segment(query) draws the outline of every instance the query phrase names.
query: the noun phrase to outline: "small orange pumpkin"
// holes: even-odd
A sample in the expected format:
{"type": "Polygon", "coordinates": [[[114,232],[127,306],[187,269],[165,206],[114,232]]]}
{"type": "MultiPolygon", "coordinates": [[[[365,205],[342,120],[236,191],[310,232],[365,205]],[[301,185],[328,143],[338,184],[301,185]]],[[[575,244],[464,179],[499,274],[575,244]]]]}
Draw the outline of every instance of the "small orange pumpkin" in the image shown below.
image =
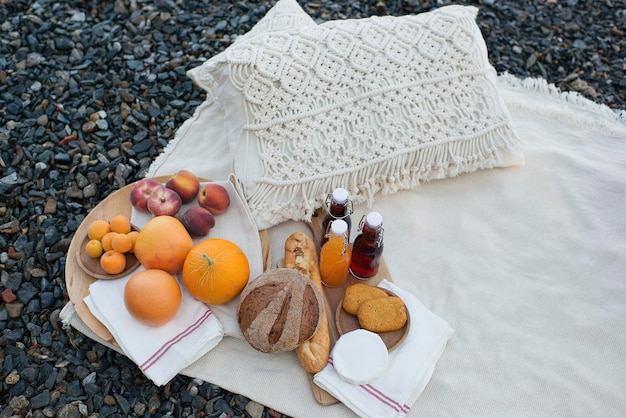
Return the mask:
{"type": "Polygon", "coordinates": [[[240,247],[228,240],[220,238],[209,238],[194,246],[187,255],[184,262],[182,273],[183,282],[193,297],[207,304],[222,304],[232,300],[239,295],[248,282],[250,274],[250,269],[247,257],[240,247]]]}

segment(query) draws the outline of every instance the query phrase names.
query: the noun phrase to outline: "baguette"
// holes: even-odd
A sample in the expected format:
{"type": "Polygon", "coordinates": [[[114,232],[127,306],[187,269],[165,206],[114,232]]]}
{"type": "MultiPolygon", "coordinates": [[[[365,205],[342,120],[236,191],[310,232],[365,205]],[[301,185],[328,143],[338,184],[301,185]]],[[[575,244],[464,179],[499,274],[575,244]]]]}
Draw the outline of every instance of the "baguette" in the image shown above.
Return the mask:
{"type": "MultiPolygon", "coordinates": [[[[317,250],[313,240],[306,234],[299,232],[295,232],[288,237],[285,243],[285,267],[295,269],[301,273],[309,277],[319,289],[323,296],[324,295],[318,263],[317,250]]],[[[321,324],[313,336],[308,340],[296,347],[296,351],[299,361],[305,370],[310,373],[316,373],[322,370],[327,364],[330,352],[330,334],[326,309],[324,305],[321,324]]]]}

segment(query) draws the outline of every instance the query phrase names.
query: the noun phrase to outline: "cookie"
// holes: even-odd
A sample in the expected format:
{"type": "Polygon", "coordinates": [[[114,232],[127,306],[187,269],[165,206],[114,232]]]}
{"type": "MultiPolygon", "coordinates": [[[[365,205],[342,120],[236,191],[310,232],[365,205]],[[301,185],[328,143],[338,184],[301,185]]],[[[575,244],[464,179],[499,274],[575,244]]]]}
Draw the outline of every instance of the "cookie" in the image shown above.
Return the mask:
{"type": "Polygon", "coordinates": [[[368,300],[383,297],[388,297],[388,294],[382,289],[372,286],[360,283],[349,285],[346,289],[342,305],[343,309],[347,312],[353,315],[356,315],[362,303],[368,300]]]}
{"type": "Polygon", "coordinates": [[[406,309],[403,302],[399,297],[393,296],[386,296],[386,297],[371,299],[362,303],[358,310],[357,315],[360,326],[365,329],[374,332],[386,332],[398,330],[404,326],[407,320],[406,309]]]}

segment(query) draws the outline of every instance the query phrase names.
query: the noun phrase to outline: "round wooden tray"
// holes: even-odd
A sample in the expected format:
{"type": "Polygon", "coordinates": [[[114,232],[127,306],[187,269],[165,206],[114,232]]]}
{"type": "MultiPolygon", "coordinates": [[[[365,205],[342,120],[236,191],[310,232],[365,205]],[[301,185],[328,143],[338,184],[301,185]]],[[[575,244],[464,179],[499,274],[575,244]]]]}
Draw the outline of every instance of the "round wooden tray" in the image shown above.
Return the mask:
{"type": "MultiPolygon", "coordinates": [[[[340,336],[351,331],[361,328],[358,317],[347,312],[342,308],[343,298],[337,308],[335,317],[337,330],[340,336]]],[[[388,351],[392,351],[400,345],[404,341],[408,334],[410,327],[410,318],[408,310],[406,310],[407,316],[406,324],[401,328],[397,330],[388,332],[381,332],[377,333],[381,338],[387,347],[388,351]]],[[[391,296],[398,296],[386,289],[382,289],[391,296]]]]}
{"type": "MultiPolygon", "coordinates": [[[[90,311],[83,299],[89,295],[89,286],[98,279],[93,275],[83,270],[79,263],[81,249],[84,248],[83,242],[88,230],[88,225],[93,221],[99,219],[109,219],[116,214],[124,215],[130,218],[132,214],[132,207],[130,201],[130,193],[135,184],[132,183],[114,192],[97,205],[85,218],[76,231],[68,249],[65,271],[65,279],[68,295],[79,317],[85,324],[92,331],[99,337],[112,344],[117,345],[115,339],[106,327],[90,311]]],[[[271,255],[269,235],[266,231],[260,231],[259,235],[263,252],[263,268],[268,269],[271,262],[271,255]]],[[[161,176],[154,179],[163,183],[171,176],[161,176]]],[[[209,181],[204,178],[200,181],[209,181]]]]}

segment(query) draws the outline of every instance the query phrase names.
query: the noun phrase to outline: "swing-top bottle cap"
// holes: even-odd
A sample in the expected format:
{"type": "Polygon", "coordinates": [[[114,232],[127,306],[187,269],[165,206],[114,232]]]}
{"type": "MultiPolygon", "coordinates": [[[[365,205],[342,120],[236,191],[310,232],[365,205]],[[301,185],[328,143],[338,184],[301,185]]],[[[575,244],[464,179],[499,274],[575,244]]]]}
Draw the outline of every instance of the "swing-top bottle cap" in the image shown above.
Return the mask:
{"type": "Polygon", "coordinates": [[[334,220],[331,224],[331,233],[335,235],[342,235],[346,234],[348,227],[347,223],[343,220],[341,219],[337,219],[339,220],[334,220]]]}
{"type": "Polygon", "coordinates": [[[349,195],[349,194],[347,190],[343,188],[335,188],[332,193],[332,199],[339,204],[344,204],[348,201],[349,195]]]}
{"type": "Polygon", "coordinates": [[[373,211],[375,212],[369,212],[366,217],[365,222],[368,227],[372,228],[376,228],[382,225],[383,221],[382,215],[378,212],[373,211]]]}

